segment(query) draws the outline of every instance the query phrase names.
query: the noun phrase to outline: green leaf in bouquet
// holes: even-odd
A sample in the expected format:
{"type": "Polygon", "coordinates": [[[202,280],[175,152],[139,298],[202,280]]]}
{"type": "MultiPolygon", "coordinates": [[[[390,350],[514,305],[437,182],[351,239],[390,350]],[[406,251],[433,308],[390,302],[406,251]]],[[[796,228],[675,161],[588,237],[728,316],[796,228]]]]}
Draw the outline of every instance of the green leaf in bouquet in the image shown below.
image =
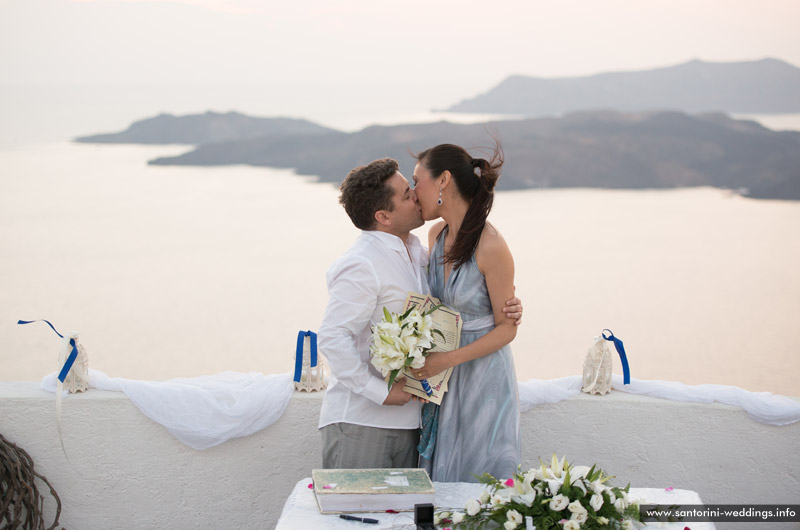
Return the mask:
{"type": "Polygon", "coordinates": [[[433,328],[432,327],[431,332],[432,334],[436,333],[437,334],[446,342],[446,338],[443,333],[440,330],[433,328]]]}
{"type": "Polygon", "coordinates": [[[439,304],[437,305],[436,305],[429,310],[424,313],[423,316],[427,316],[432,314],[438,309],[445,306],[443,305],[445,304],[439,304]]]}
{"type": "Polygon", "coordinates": [[[497,479],[487,472],[481,475],[472,474],[480,483],[491,486],[497,486],[499,482],[497,479]]]}
{"type": "Polygon", "coordinates": [[[590,482],[594,482],[595,481],[597,477],[595,477],[596,464],[594,464],[587,473],[586,478],[586,480],[590,482]]]}
{"type": "Polygon", "coordinates": [[[560,512],[556,515],[544,515],[538,522],[540,523],[536,526],[537,530],[540,527],[547,530],[554,529],[559,527],[558,521],[562,518],[560,512]]]}
{"type": "MultiPolygon", "coordinates": [[[[637,521],[642,522],[643,518],[641,511],[637,503],[632,503],[624,510],[623,514],[637,521]]],[[[676,509],[680,508],[677,505],[675,508],[676,509]]],[[[679,518],[680,521],[684,518],[679,518]]]]}
{"type": "Polygon", "coordinates": [[[567,471],[566,474],[564,482],[558,492],[556,492],[553,494],[560,493],[566,496],[571,498],[571,493],[572,489],[568,479],[569,479],[569,471],[567,471]]]}
{"type": "Polygon", "coordinates": [[[399,369],[395,369],[390,372],[388,382],[388,386],[390,390],[392,386],[395,381],[400,370],[399,369]]]}
{"type": "Polygon", "coordinates": [[[416,307],[415,305],[412,305],[408,310],[399,317],[400,320],[405,320],[416,307]]]}
{"type": "Polygon", "coordinates": [[[601,477],[599,480],[601,484],[609,481],[614,478],[616,476],[604,474],[606,473],[604,472],[603,471],[601,477]]]}

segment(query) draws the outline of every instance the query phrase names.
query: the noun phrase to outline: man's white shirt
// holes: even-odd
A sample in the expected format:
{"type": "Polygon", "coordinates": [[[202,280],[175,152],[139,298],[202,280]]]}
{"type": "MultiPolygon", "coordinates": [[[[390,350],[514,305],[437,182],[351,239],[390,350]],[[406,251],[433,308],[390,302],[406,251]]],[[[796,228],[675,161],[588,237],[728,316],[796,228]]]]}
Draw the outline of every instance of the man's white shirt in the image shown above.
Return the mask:
{"type": "Polygon", "coordinates": [[[402,406],[381,405],[388,395],[388,387],[380,373],[370,362],[371,326],[382,320],[384,307],[391,312],[400,313],[409,292],[428,293],[427,274],[427,251],[413,234],[408,235],[408,248],[399,237],[379,231],[363,231],[351,248],[330,267],[327,274],[329,301],[318,335],[319,351],[328,359],[332,374],[320,413],[319,427],[341,422],[373,427],[401,429],[413,429],[419,427],[419,403],[413,400],[402,406]]]}

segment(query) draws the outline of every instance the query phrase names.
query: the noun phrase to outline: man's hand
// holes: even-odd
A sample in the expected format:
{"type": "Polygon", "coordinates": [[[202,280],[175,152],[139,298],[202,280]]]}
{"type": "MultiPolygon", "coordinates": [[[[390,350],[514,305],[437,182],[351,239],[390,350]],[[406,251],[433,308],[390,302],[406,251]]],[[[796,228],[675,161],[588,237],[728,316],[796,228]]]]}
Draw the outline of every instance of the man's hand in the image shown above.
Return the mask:
{"type": "Polygon", "coordinates": [[[405,376],[400,378],[396,379],[389,392],[389,394],[383,403],[383,405],[391,405],[400,406],[404,405],[410,401],[412,397],[412,394],[405,392],[403,389],[405,382],[405,376]]]}
{"type": "Polygon", "coordinates": [[[515,297],[505,302],[507,303],[502,309],[508,319],[509,318],[514,319],[517,326],[521,324],[522,314],[523,311],[521,299],[515,297]]]}

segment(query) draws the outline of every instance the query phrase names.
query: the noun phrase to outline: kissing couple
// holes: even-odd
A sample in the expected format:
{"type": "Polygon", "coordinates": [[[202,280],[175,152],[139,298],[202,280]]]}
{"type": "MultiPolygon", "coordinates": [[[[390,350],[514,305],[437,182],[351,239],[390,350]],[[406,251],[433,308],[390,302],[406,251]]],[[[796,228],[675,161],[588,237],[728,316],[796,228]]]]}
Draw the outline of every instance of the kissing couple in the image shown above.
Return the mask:
{"type": "Polygon", "coordinates": [[[417,154],[412,186],[398,170],[398,162],[387,157],[353,169],[341,184],[339,201],[355,226],[362,231],[352,246],[328,269],[327,277],[329,299],[318,335],[318,350],[328,358],[332,376],[321,409],[319,423],[323,447],[323,468],[360,468],[425,467],[435,482],[476,482],[474,475],[512,476],[520,463],[520,416],[516,374],[510,346],[522,317],[522,302],[514,295],[514,264],[512,254],[498,229],[487,221],[503,161],[502,149],[498,141],[488,159],[472,157],[464,148],[450,144],[436,145],[417,154]],[[429,294],[460,313],[463,320],[459,349],[429,354],[423,367],[412,372],[415,378],[424,379],[453,368],[441,405],[422,402],[403,390],[403,378],[389,388],[378,370],[370,364],[371,327],[382,320],[384,308],[400,315],[409,292],[429,294]],[[428,249],[410,231],[438,218],[428,233],[428,249]]]}

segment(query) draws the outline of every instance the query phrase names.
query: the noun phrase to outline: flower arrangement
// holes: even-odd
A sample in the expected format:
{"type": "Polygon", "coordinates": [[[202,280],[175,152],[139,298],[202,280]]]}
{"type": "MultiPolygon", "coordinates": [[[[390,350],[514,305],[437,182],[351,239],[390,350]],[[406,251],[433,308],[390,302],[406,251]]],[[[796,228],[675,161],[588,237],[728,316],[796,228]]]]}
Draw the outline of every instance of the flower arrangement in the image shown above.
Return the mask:
{"type": "Polygon", "coordinates": [[[372,327],[371,360],[372,365],[381,372],[384,377],[388,376],[388,384],[390,388],[401,371],[407,368],[417,369],[424,366],[425,358],[435,346],[432,335],[436,333],[445,338],[441,331],[434,329],[431,314],[441,306],[437,306],[422,314],[415,305],[411,307],[401,315],[391,313],[384,307],[384,319],[372,327]]]}
{"type": "Polygon", "coordinates": [[[464,512],[442,512],[437,514],[438,524],[451,524],[456,527],[475,528],[502,527],[506,530],[513,530],[519,527],[540,530],[566,530],[595,529],[632,530],[640,526],[641,518],[637,504],[628,500],[629,485],[624,488],[612,487],[606,484],[611,477],[595,467],[573,466],[563,458],[559,460],[554,454],[550,466],[541,463],[541,467],[535,468],[506,480],[499,480],[486,473],[479,480],[490,487],[477,499],[471,499],[466,503],[464,512]]]}

